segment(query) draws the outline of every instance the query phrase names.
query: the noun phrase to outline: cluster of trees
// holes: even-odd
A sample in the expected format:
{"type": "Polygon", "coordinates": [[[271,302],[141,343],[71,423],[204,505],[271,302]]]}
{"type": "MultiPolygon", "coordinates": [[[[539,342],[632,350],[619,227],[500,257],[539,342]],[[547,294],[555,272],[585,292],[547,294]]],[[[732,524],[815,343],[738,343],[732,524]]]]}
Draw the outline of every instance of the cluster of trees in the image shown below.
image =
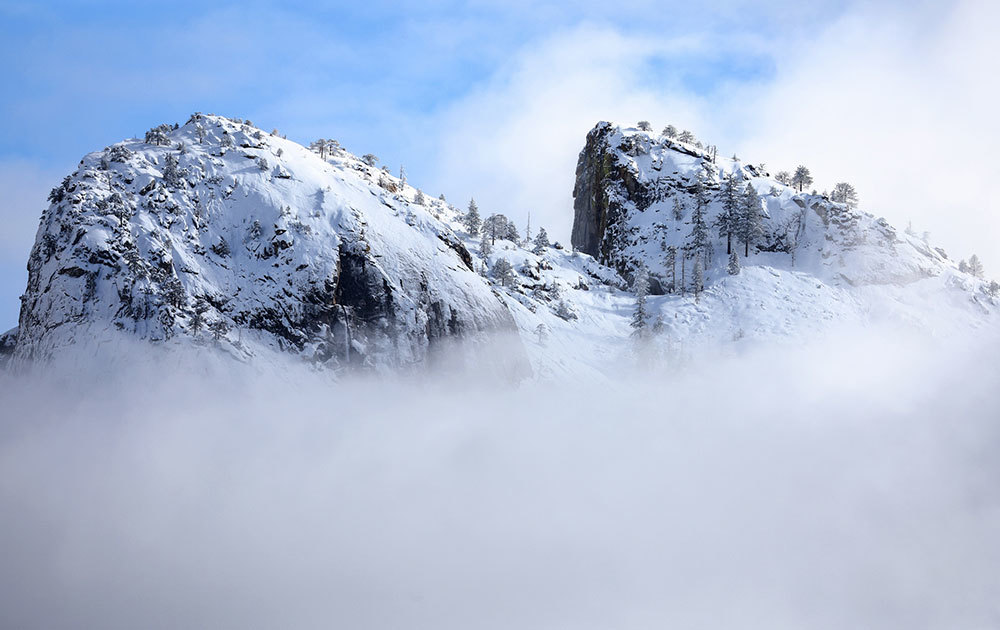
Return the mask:
{"type": "MultiPolygon", "coordinates": [[[[775,180],[782,184],[795,188],[799,193],[813,185],[814,180],[809,169],[803,165],[799,165],[792,174],[787,171],[780,171],[775,176],[775,180]]],[[[849,182],[838,182],[828,196],[834,202],[843,204],[853,210],[858,206],[859,198],[856,189],[849,182]]],[[[824,192],[824,196],[828,195],[824,192]]]]}
{"type": "Polygon", "coordinates": [[[326,139],[320,138],[310,143],[308,148],[318,154],[323,160],[332,155],[341,147],[338,141],[331,139],[326,139]]]}
{"type": "Polygon", "coordinates": [[[959,271],[970,274],[978,278],[983,278],[985,274],[984,266],[977,255],[973,254],[968,260],[961,260],[959,264],[959,271]]]}

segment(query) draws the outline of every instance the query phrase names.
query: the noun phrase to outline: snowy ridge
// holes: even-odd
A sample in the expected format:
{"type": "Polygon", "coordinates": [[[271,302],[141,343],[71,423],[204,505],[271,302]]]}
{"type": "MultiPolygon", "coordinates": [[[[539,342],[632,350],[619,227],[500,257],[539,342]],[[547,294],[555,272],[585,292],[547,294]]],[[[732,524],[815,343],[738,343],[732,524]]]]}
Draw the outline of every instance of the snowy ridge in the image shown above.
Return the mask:
{"type": "MultiPolygon", "coordinates": [[[[268,351],[289,351],[325,367],[401,368],[430,359],[436,343],[452,336],[486,344],[493,332],[515,329],[513,319],[501,300],[472,269],[470,256],[449,227],[434,217],[444,203],[433,199],[415,204],[416,190],[340,149],[325,160],[301,146],[237,120],[195,114],[184,126],[154,128],[144,141],[130,140],[89,155],[50,197],[52,204],[43,214],[29,262],[29,282],[22,303],[14,360],[49,358],[71,344],[107,341],[113,331],[159,343],[212,345],[244,361],[268,351]]],[[[512,360],[504,369],[526,372],[523,356],[512,360]]]]}
{"type": "Polygon", "coordinates": [[[599,123],[589,135],[578,165],[572,252],[558,245],[539,246],[519,237],[489,238],[468,231],[462,209],[424,195],[401,180],[335,146],[324,156],[238,120],[197,115],[179,128],[162,128],[146,142],[130,140],[84,157],[79,169],[54,191],[32,251],[19,328],[3,337],[0,354],[16,361],[52,357],[74,344],[111,344],[116,333],[165,345],[197,345],[256,362],[274,352],[289,352],[324,368],[403,369],[437,359],[450,362],[457,346],[464,366],[471,360],[494,362],[507,374],[542,378],[607,377],[639,358],[677,363],[704,352],[736,352],[751,343],[794,343],[844,326],[903,325],[938,336],[998,325],[998,299],[985,281],[959,271],[943,252],[869,214],[781,185],[758,167],[634,129],[599,123]],[[751,248],[736,242],[741,271],[727,272],[726,242],[712,229],[702,292],[691,292],[692,260],[684,258],[699,181],[707,198],[707,222],[712,226],[722,210],[718,196],[728,174],[760,195],[761,231],[751,248]],[[630,287],[638,270],[647,269],[652,285],[641,336],[633,326],[637,300],[630,287]],[[665,254],[671,248],[683,253],[670,269],[665,254]]]}

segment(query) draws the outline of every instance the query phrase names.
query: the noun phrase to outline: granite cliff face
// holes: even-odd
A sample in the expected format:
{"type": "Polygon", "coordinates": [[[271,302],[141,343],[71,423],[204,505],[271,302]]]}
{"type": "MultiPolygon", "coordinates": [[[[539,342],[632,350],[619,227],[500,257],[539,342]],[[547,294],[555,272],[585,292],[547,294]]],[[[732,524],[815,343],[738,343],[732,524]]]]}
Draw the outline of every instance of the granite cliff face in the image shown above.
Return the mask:
{"type": "Polygon", "coordinates": [[[943,252],[913,236],[900,233],[882,219],[815,194],[801,193],[775,180],[757,166],[732,158],[721,158],[705,149],[666,137],[601,122],[589,133],[577,165],[572,242],[575,248],[594,257],[630,279],[640,266],[649,270],[654,294],[682,289],[679,267],[686,262],[689,282],[694,258],[691,236],[694,209],[701,203],[705,212],[704,220],[711,237],[704,249],[704,271],[708,285],[727,274],[728,245],[718,228],[724,213],[723,187],[729,177],[740,190],[752,187],[759,201],[759,228],[744,257],[744,245],[739,244],[741,264],[809,272],[827,283],[853,285],[905,284],[924,278],[935,277],[955,267],[943,252]],[[671,251],[675,258],[671,264],[666,261],[671,251]]]}
{"type": "MultiPolygon", "coordinates": [[[[469,252],[449,226],[436,218],[445,203],[427,199],[395,178],[334,146],[326,157],[239,120],[196,114],[185,125],[152,129],[145,141],[129,140],[88,155],[50,196],[28,264],[29,276],[12,355],[14,361],[52,358],[69,345],[105,342],[113,332],[159,344],[210,344],[244,360],[269,350],[285,351],[328,368],[400,369],[425,362],[444,339],[461,339],[473,347],[497,333],[516,331],[512,316],[491,286],[473,271],[469,252]]],[[[527,362],[507,352],[505,370],[523,372],[527,362]]]]}

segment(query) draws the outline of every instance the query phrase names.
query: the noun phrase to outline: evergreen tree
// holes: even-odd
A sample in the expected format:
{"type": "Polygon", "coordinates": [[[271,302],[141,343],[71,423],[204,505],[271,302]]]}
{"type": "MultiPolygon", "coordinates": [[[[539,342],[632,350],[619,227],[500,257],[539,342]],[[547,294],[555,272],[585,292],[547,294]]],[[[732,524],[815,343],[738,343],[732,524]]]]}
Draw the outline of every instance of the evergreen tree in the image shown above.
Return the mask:
{"type": "Polygon", "coordinates": [[[508,219],[506,226],[506,232],[504,238],[513,242],[515,245],[519,243],[520,239],[519,231],[513,221],[508,219]]]}
{"type": "Polygon", "coordinates": [[[856,191],[852,185],[846,182],[841,182],[836,184],[831,194],[831,200],[835,202],[844,204],[849,209],[853,209],[857,207],[858,201],[858,196],[856,191]]]}
{"type": "Polygon", "coordinates": [[[723,210],[716,219],[716,225],[720,237],[726,238],[727,244],[727,255],[732,253],[732,238],[737,228],[739,211],[741,203],[741,196],[738,183],[734,175],[730,174],[725,179],[720,194],[723,210]]]}
{"type": "Polygon", "coordinates": [[[414,199],[414,203],[421,206],[425,205],[426,201],[425,197],[421,189],[418,188],[414,199]]]}
{"type": "Polygon", "coordinates": [[[405,169],[403,165],[400,165],[399,176],[400,184],[401,188],[407,184],[405,169]]]}
{"type": "Polygon", "coordinates": [[[677,128],[672,125],[668,125],[662,130],[662,135],[670,139],[675,139],[678,134],[677,128]]]}
{"type": "Polygon", "coordinates": [[[489,257],[492,253],[493,249],[491,245],[490,241],[486,235],[483,235],[480,241],[479,254],[484,260],[488,260],[489,257]]]}
{"type": "Polygon", "coordinates": [[[737,217],[736,234],[745,245],[745,257],[749,256],[749,248],[759,240],[763,234],[761,202],[753,185],[748,183],[744,192],[740,209],[737,217]]]}
{"type": "Polygon", "coordinates": [[[652,125],[647,121],[644,120],[637,123],[637,129],[641,131],[648,132],[652,132],[652,125]]]}
{"type": "Polygon", "coordinates": [[[799,165],[792,176],[791,183],[801,192],[807,187],[813,185],[813,179],[808,168],[802,165],[799,165]]]}
{"type": "Polygon", "coordinates": [[[689,143],[695,143],[695,138],[694,134],[687,130],[684,130],[679,134],[677,138],[680,142],[689,143]]]}
{"type": "Polygon", "coordinates": [[[969,273],[969,266],[965,260],[964,259],[960,261],[958,266],[958,270],[963,273],[969,273]]]}
{"type": "Polygon", "coordinates": [[[545,345],[545,342],[548,336],[548,329],[544,323],[539,323],[535,330],[536,335],[537,333],[538,341],[538,345],[545,345]]]}
{"type": "Polygon", "coordinates": [[[782,184],[786,186],[791,186],[792,182],[792,178],[790,173],[786,171],[779,171],[775,176],[775,180],[782,184]]]}
{"type": "Polygon", "coordinates": [[[679,195],[675,195],[673,201],[672,215],[675,221],[681,221],[685,215],[686,209],[683,198],[679,195]]]}
{"type": "Polygon", "coordinates": [[[985,271],[983,265],[977,255],[973,254],[970,258],[968,264],[968,272],[978,278],[983,278],[985,271]]]}
{"type": "Polygon", "coordinates": [[[730,275],[738,275],[740,272],[740,265],[737,252],[735,250],[730,253],[728,267],[727,265],[727,270],[730,275]]]}
{"type": "Polygon", "coordinates": [[[229,332],[230,327],[226,320],[220,318],[216,320],[209,325],[209,329],[212,334],[214,341],[219,342],[229,332]]]}
{"type": "Polygon", "coordinates": [[[514,277],[514,269],[506,258],[501,257],[496,260],[491,271],[494,278],[498,280],[502,286],[509,286],[513,283],[514,277]]]}
{"type": "Polygon", "coordinates": [[[534,247],[533,252],[537,255],[541,255],[550,245],[546,231],[544,228],[540,228],[540,229],[534,240],[534,247]]]}
{"type": "Polygon", "coordinates": [[[648,313],[646,307],[646,298],[649,292],[649,275],[647,269],[643,266],[635,272],[632,288],[632,292],[637,296],[630,326],[640,334],[647,328],[648,313]]]}
{"type": "Polygon", "coordinates": [[[474,198],[469,201],[468,209],[463,218],[463,222],[468,233],[472,236],[478,236],[480,229],[481,221],[477,206],[474,198]]]}
{"type": "Polygon", "coordinates": [[[676,246],[671,245],[666,248],[665,265],[670,275],[670,281],[668,288],[671,293],[675,291],[677,286],[676,271],[677,254],[678,250],[676,246]]]}
{"type": "Polygon", "coordinates": [[[692,288],[697,300],[704,288],[704,267],[700,258],[699,258],[694,261],[693,282],[692,288]]]}
{"type": "Polygon", "coordinates": [[[202,144],[206,136],[206,130],[204,126],[200,123],[195,123],[195,134],[198,140],[199,144],[202,144]]]}
{"type": "Polygon", "coordinates": [[[377,156],[371,153],[367,153],[361,157],[363,162],[369,166],[373,167],[377,165],[378,160],[377,156]]]}
{"type": "Polygon", "coordinates": [[[555,313],[557,316],[566,321],[578,318],[577,316],[563,299],[559,299],[555,313]]]}
{"type": "Polygon", "coordinates": [[[501,214],[492,214],[483,221],[482,226],[483,233],[491,238],[491,244],[495,244],[497,238],[505,238],[508,232],[508,222],[506,217],[501,214]]]}
{"type": "Polygon", "coordinates": [[[695,189],[695,205],[691,217],[691,231],[688,236],[685,247],[689,254],[699,259],[703,259],[707,257],[710,244],[710,238],[706,215],[708,199],[702,178],[699,174],[695,189]]]}

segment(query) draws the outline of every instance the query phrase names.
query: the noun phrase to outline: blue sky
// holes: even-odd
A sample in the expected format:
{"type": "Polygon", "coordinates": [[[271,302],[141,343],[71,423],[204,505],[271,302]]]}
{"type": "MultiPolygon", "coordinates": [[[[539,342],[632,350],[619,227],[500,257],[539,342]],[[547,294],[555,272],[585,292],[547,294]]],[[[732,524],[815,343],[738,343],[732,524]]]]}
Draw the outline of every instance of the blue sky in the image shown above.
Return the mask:
{"type": "MultiPolygon", "coordinates": [[[[101,2],[0,2],[0,117],[0,216],[9,227],[0,239],[0,328],[14,325],[25,278],[24,266],[47,190],[72,169],[81,156],[164,122],[183,122],[194,110],[246,118],[301,142],[332,136],[355,153],[373,152],[394,169],[405,163],[410,181],[459,204],[475,194],[487,211],[503,211],[520,221],[528,212],[558,237],[566,238],[572,221],[572,168],[584,134],[599,118],[631,123],[640,118],[687,127],[724,150],[761,150],[754,161],[838,158],[837,165],[855,162],[821,143],[802,144],[804,122],[787,126],[784,95],[820,90],[843,69],[837,63],[863,67],[874,55],[895,54],[917,37],[938,37],[939,24],[963,10],[979,20],[983,3],[714,2],[709,9],[689,2],[481,2],[242,2],[237,4],[101,2]],[[802,76],[801,58],[831,64],[823,76],[802,76]],[[872,47],[872,26],[891,31],[885,49],[872,47]],[[837,46],[853,37],[863,50],[852,56],[837,46]]],[[[810,133],[843,136],[834,118],[810,133]]],[[[836,180],[854,174],[846,166],[836,180]]],[[[927,116],[949,116],[947,108],[927,116]]]]}

